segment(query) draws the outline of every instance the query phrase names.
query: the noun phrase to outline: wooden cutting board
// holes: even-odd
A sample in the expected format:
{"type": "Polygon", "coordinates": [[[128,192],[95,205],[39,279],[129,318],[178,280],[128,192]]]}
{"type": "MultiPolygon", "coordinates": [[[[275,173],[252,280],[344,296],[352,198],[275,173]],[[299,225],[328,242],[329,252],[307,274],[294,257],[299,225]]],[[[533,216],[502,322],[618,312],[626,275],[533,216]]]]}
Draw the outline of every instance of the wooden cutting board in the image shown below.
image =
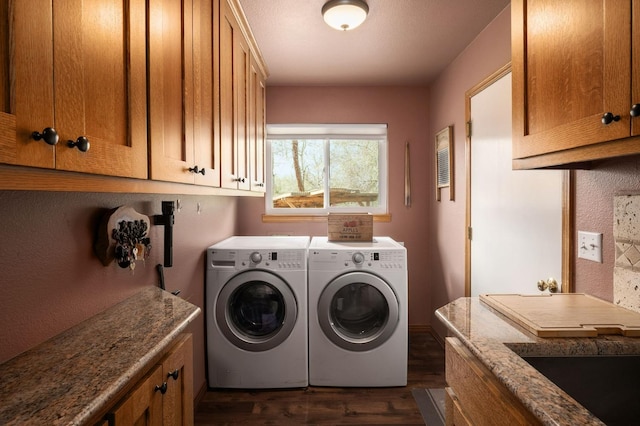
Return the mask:
{"type": "Polygon", "coordinates": [[[604,334],[617,334],[640,337],[640,314],[594,297],[585,294],[560,293],[556,294],[530,295],[504,294],[488,294],[480,295],[480,300],[539,337],[593,337],[604,334]]]}

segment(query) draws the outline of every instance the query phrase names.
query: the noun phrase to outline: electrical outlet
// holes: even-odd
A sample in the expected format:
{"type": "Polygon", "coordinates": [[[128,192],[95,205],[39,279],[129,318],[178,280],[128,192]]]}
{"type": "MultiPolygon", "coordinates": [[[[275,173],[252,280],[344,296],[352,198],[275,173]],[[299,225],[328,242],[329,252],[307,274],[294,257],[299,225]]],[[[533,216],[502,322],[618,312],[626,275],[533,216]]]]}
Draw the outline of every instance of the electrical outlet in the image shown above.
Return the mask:
{"type": "Polygon", "coordinates": [[[596,262],[602,263],[602,233],[598,233],[582,231],[578,231],[578,257],[596,262]]]}

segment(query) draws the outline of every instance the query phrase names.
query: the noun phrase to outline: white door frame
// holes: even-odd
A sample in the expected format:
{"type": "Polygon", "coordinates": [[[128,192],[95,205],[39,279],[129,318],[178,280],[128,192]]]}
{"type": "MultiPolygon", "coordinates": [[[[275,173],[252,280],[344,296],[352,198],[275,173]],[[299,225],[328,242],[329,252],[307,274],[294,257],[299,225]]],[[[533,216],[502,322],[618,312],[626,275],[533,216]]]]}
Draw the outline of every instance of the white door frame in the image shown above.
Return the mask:
{"type": "MultiPolygon", "coordinates": [[[[471,98],[479,93],[506,75],[511,72],[511,63],[509,62],[465,93],[465,110],[466,136],[465,147],[466,191],[465,250],[465,296],[471,296],[471,199],[471,98]]],[[[574,180],[572,171],[566,170],[563,175],[562,226],[562,271],[561,292],[571,292],[573,288],[573,270],[572,265],[574,248],[573,237],[573,208],[574,180]]],[[[512,120],[511,116],[503,119],[512,120]]]]}

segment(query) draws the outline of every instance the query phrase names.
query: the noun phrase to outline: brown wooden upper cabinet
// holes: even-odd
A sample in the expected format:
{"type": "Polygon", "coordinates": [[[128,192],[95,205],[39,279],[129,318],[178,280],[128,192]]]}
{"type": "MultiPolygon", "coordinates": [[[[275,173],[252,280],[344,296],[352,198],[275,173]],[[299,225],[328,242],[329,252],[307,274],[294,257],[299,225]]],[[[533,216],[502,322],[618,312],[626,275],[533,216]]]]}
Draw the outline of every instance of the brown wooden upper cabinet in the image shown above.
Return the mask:
{"type": "Polygon", "coordinates": [[[513,168],[576,167],[582,162],[640,153],[640,0],[512,0],[513,142],[513,168]]]}
{"type": "MultiPolygon", "coordinates": [[[[250,158],[251,122],[256,116],[252,109],[251,98],[250,59],[253,54],[249,43],[248,28],[238,3],[226,0],[183,0],[179,2],[167,0],[150,0],[149,69],[149,92],[151,179],[243,190],[251,190],[250,168],[258,164],[250,158]]],[[[261,67],[257,68],[264,86],[264,74],[261,67]]],[[[264,143],[264,131],[260,135],[264,143]]]]}
{"type": "Polygon", "coordinates": [[[145,0],[105,0],[89,3],[76,0],[55,0],[12,1],[2,0],[0,6],[0,163],[147,179],[146,51],[145,0]]]}
{"type": "Polygon", "coordinates": [[[250,186],[251,191],[258,192],[265,192],[265,154],[266,132],[266,119],[265,100],[266,89],[264,76],[254,55],[251,55],[250,69],[249,106],[249,128],[250,166],[251,181],[250,186]]]}
{"type": "Polygon", "coordinates": [[[211,169],[211,173],[204,175],[196,173],[196,184],[220,187],[220,143],[219,96],[220,92],[219,75],[219,0],[194,0],[194,65],[194,96],[195,100],[194,111],[194,153],[197,164],[211,169]]]}
{"type": "MultiPolygon", "coordinates": [[[[238,0],[102,0],[91,2],[76,0],[44,0],[20,1],[0,0],[0,163],[197,185],[264,192],[264,96],[266,68],[238,0]]],[[[39,179],[47,174],[33,168],[30,177],[34,180],[33,188],[42,188],[39,179]]],[[[83,178],[82,174],[64,175],[70,184],[83,178]]],[[[29,181],[20,186],[30,190],[29,181]]],[[[159,187],[149,185],[149,193],[159,187]]],[[[179,194],[180,185],[172,189],[179,194]]]]}
{"type": "Polygon", "coordinates": [[[215,63],[214,38],[217,14],[212,0],[149,0],[149,127],[151,179],[211,186],[219,186],[220,179],[218,143],[215,126],[215,63]]]}
{"type": "Polygon", "coordinates": [[[221,132],[221,187],[226,188],[239,189],[250,190],[249,161],[248,120],[249,69],[250,57],[249,45],[238,20],[238,10],[227,0],[221,0],[220,31],[220,110],[221,132]]]}

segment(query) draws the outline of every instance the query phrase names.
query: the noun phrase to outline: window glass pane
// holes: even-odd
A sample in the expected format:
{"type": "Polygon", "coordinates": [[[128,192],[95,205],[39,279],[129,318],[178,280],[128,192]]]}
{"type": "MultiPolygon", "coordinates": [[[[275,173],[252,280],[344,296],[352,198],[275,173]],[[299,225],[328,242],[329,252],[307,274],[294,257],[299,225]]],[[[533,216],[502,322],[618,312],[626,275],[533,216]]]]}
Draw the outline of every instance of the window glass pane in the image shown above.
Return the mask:
{"type": "Polygon", "coordinates": [[[267,214],[325,214],[329,212],[360,213],[366,212],[376,214],[387,213],[387,126],[382,124],[267,124],[267,171],[265,205],[267,214]]]}
{"type": "Polygon", "coordinates": [[[378,140],[330,140],[330,172],[329,183],[330,191],[329,202],[330,206],[348,207],[355,206],[378,206],[379,183],[378,150],[378,140]]]}
{"type": "Polygon", "coordinates": [[[308,139],[293,139],[291,140],[271,140],[273,188],[273,208],[323,208],[324,178],[324,141],[308,139]]]}

